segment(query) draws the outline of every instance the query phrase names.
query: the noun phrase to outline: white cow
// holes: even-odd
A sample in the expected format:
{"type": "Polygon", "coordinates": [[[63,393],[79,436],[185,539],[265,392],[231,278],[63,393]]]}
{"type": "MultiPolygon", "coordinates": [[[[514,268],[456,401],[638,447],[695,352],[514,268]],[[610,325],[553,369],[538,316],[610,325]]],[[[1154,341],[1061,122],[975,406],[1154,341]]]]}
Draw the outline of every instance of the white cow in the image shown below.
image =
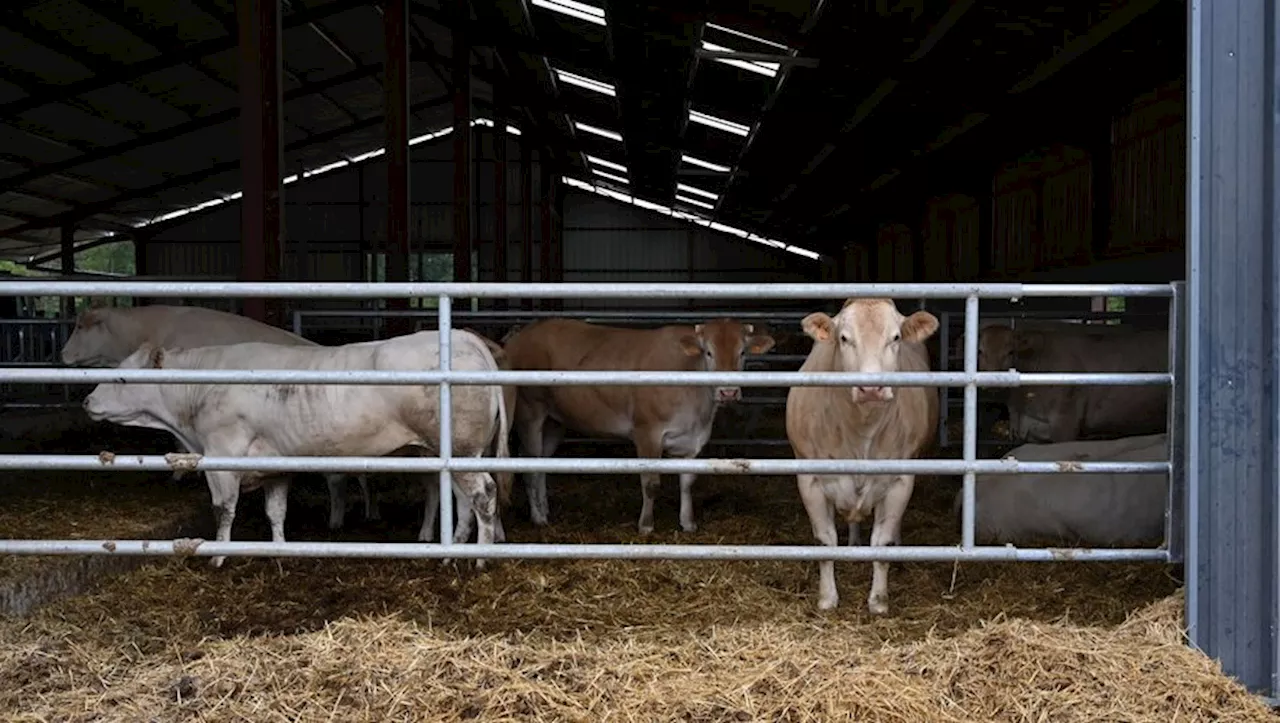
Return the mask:
{"type": "MultiPolygon", "coordinates": [[[[437,454],[439,435],[439,385],[172,385],[101,383],[84,401],[91,419],[171,431],[191,450],[210,456],[383,456],[410,446],[437,454]]],[[[387,340],[329,347],[249,343],[171,351],[145,344],[121,363],[120,368],[370,370],[423,370],[439,368],[439,337],[437,331],[424,331],[387,340]]],[[[507,457],[508,424],[500,386],[459,386],[453,389],[453,453],[459,457],[478,457],[493,445],[497,457],[507,457]]],[[[218,524],[217,541],[228,541],[240,491],[266,485],[266,512],[271,522],[273,542],[283,542],[289,477],[267,473],[206,471],[218,524]]],[[[493,543],[497,487],[491,474],[458,472],[452,475],[460,495],[469,498],[478,522],[478,542],[493,543]]],[[[461,370],[497,370],[497,366],[484,343],[471,333],[452,332],[452,367],[461,370]]],[[[211,564],[220,568],[224,558],[214,557],[211,564]]]]}
{"type": "MultiPolygon", "coordinates": [[[[1163,538],[1168,487],[1168,474],[1119,474],[1056,473],[1050,474],[978,475],[976,482],[975,535],[999,543],[1017,543],[1038,537],[1058,538],[1093,545],[1129,544],[1163,538]]],[[[1168,434],[1156,434],[1108,440],[1092,440],[1018,446],[1004,456],[1022,461],[1154,462],[1168,459],[1168,434]]],[[[961,509],[962,491],[957,493],[953,509],[958,517],[961,509]]]]}
{"type": "MultiPolygon", "coordinates": [[[[314,342],[279,328],[239,315],[197,306],[148,305],[137,307],[100,307],[87,309],[80,314],[73,332],[61,351],[62,363],[72,366],[114,367],[144,344],[166,349],[180,349],[254,342],[299,346],[319,346],[314,342]]],[[[340,529],[344,523],[346,503],[345,475],[325,474],[330,494],[330,529],[340,529]]],[[[378,520],[379,512],[364,475],[358,478],[364,499],[366,520],[378,520]]],[[[172,478],[176,481],[186,475],[185,470],[176,470],[172,478]]]]}

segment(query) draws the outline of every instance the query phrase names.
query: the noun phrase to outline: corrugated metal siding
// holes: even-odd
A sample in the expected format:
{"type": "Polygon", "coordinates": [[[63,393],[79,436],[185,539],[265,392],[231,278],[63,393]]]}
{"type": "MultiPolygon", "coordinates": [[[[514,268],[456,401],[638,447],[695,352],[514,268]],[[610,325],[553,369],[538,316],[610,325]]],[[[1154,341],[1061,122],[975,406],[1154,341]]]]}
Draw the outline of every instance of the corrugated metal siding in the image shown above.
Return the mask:
{"type": "Polygon", "coordinates": [[[914,241],[911,228],[904,223],[886,223],[878,227],[876,239],[877,247],[876,261],[877,265],[875,281],[884,282],[911,281],[914,277],[914,241]]]}
{"type": "Polygon", "coordinates": [[[1185,247],[1185,205],[1184,180],[1186,176],[1185,92],[1181,82],[1164,86],[1136,99],[1130,111],[1116,118],[1112,126],[1113,147],[1112,174],[1112,213],[1108,254],[1120,255],[1137,252],[1180,249],[1185,247]]]}
{"type": "Polygon", "coordinates": [[[843,250],[844,277],[847,282],[862,282],[871,281],[871,270],[870,265],[871,249],[866,243],[856,243],[847,244],[843,250]]]}
{"type": "Polygon", "coordinates": [[[923,263],[926,281],[975,280],[979,273],[979,256],[981,240],[979,236],[979,210],[976,201],[973,197],[961,194],[950,194],[945,196],[931,199],[927,206],[922,232],[924,255],[923,263]]]}

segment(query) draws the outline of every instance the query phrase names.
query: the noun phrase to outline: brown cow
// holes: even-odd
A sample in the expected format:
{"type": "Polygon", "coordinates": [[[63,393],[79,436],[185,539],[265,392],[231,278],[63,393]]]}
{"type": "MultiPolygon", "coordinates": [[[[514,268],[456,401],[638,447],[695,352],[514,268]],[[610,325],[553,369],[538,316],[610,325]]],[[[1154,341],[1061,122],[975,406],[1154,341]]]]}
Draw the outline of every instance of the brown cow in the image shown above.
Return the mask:
{"type": "MultiPolygon", "coordinates": [[[[641,458],[660,458],[664,453],[677,458],[695,458],[709,439],[717,407],[740,398],[738,386],[703,387],[687,386],[521,386],[516,421],[524,456],[547,457],[555,452],[567,427],[587,436],[632,439],[641,458]]],[[[510,336],[504,348],[512,369],[535,370],[742,371],[746,353],[763,354],[775,344],[772,336],[755,333],[754,325],[718,318],[695,326],[675,325],[652,329],[618,328],[565,319],[547,319],[532,323],[510,336]]],[[[546,494],[545,473],[531,473],[526,480],[533,524],[546,525],[549,511],[546,494]]],[[[653,504],[660,478],[656,473],[641,474],[643,501],[638,527],[642,535],[653,531],[653,504]]],[[[697,475],[681,474],[680,525],[685,532],[696,531],[690,490],[697,475]]]]}
{"type": "MultiPolygon", "coordinates": [[[[1123,326],[1058,324],[1025,329],[994,325],[983,329],[979,336],[979,371],[1001,371],[1016,367],[1021,372],[1168,372],[1169,353],[1167,330],[1146,330],[1123,326]]],[[[1012,388],[1007,399],[1010,416],[1010,430],[1014,439],[1039,443],[1065,442],[1090,437],[1116,437],[1163,433],[1167,425],[1168,386],[1107,386],[1095,385],[1012,388]]]]}
{"type": "MultiPolygon", "coordinates": [[[[939,411],[937,388],[872,386],[851,388],[848,394],[817,386],[792,386],[785,407],[787,435],[797,459],[902,459],[918,457],[934,441],[939,411]]],[[[939,327],[936,317],[922,309],[905,318],[890,299],[849,299],[834,318],[818,311],[804,318],[802,328],[815,342],[800,371],[868,372],[929,371],[929,362],[924,343],[939,327]]],[[[850,523],[857,523],[875,511],[870,544],[876,546],[899,544],[901,521],[913,491],[915,475],[800,475],[796,481],[816,538],[822,545],[837,546],[836,511],[850,523]]],[[[887,563],[875,562],[868,606],[873,615],[888,612],[887,563]]],[[[834,577],[834,562],[819,562],[820,579],[818,605],[821,610],[835,609],[839,600],[834,577]]]]}

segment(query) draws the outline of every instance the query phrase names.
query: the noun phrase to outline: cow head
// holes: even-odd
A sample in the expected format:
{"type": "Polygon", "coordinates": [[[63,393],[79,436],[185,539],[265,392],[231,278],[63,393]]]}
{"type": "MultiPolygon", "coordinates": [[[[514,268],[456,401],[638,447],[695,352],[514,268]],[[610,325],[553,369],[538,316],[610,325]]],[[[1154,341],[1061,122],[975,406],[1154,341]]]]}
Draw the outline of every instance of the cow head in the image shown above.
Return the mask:
{"type": "Polygon", "coordinates": [[[978,371],[1005,371],[1016,367],[1018,357],[1024,358],[1033,354],[1043,346],[1045,341],[1045,332],[1033,330],[1016,330],[1008,326],[1000,325],[992,325],[980,330],[978,346],[978,371]]]}
{"type": "MultiPolygon", "coordinates": [[[[921,344],[937,331],[940,322],[930,313],[921,309],[907,317],[899,313],[891,299],[849,299],[834,318],[822,312],[816,312],[804,318],[801,325],[806,334],[818,342],[835,344],[835,371],[875,373],[898,371],[901,342],[921,344]]],[[[852,389],[853,400],[857,403],[872,402],[888,402],[894,398],[893,388],[888,386],[859,386],[852,389]]]]}
{"type": "MultiPolygon", "coordinates": [[[[161,386],[152,384],[101,383],[83,400],[83,407],[90,419],[131,426],[154,426],[146,423],[143,418],[150,417],[148,409],[154,405],[161,386]]],[[[145,343],[116,366],[120,369],[162,368],[166,351],[149,343],[145,343]]]]}
{"type": "MultiPolygon", "coordinates": [[[[683,336],[680,340],[681,349],[689,357],[702,359],[702,368],[707,371],[728,372],[743,371],[746,353],[763,354],[774,346],[775,340],[766,333],[756,333],[754,325],[749,323],[741,323],[731,319],[715,319],[693,327],[693,333],[683,336]]],[[[717,403],[729,403],[737,401],[741,397],[740,386],[720,386],[715,389],[715,399],[717,403]]]]}
{"type": "Polygon", "coordinates": [[[84,310],[78,317],[72,334],[61,350],[61,358],[64,364],[71,366],[113,366],[129,355],[132,349],[128,347],[128,341],[113,329],[109,322],[114,310],[107,308],[90,308],[84,310]]]}

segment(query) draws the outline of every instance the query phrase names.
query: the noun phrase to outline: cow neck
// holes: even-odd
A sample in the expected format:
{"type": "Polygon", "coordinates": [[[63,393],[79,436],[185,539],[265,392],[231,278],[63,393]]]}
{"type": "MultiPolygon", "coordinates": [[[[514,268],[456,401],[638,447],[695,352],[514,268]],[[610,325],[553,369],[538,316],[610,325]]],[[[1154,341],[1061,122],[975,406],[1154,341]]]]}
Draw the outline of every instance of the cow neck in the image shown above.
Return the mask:
{"type": "MultiPolygon", "coordinates": [[[[877,436],[887,423],[897,408],[900,399],[897,394],[886,403],[874,405],[852,401],[852,388],[833,388],[833,400],[845,411],[844,418],[849,430],[861,437],[870,438],[877,436]]],[[[829,342],[819,342],[823,348],[822,368],[834,371],[847,371],[840,368],[836,344],[829,342]]]]}

